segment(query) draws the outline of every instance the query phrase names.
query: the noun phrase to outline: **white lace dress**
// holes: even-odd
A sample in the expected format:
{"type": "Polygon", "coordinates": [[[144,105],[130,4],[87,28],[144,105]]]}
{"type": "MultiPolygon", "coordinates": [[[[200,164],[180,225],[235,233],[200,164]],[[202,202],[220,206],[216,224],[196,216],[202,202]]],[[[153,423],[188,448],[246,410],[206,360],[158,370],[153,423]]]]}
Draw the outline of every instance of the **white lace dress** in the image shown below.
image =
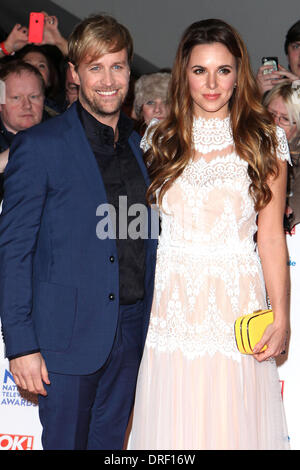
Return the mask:
{"type": "MultiPolygon", "coordinates": [[[[247,164],[235,153],[229,119],[195,120],[194,144],[203,156],[196,161],[190,161],[182,174],[164,196],[161,214],[162,228],[158,248],[154,297],[148,334],[138,379],[130,449],[288,449],[289,445],[277,368],[274,360],[259,363],[252,357],[239,354],[235,343],[233,324],[238,316],[266,307],[266,294],[260,261],[253,239],[256,229],[256,212],[248,191],[250,180],[247,173],[247,164]]],[[[278,128],[279,147],[278,158],[290,159],[284,132],[278,128]]]]}

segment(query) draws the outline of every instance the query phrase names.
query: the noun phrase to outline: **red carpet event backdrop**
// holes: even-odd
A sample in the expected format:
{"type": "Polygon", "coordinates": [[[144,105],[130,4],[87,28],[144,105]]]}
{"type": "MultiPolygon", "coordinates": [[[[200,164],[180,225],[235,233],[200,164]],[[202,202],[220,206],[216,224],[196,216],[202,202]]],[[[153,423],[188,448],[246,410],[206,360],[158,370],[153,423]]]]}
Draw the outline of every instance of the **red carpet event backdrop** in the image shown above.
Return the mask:
{"type": "MultiPolygon", "coordinates": [[[[9,364],[4,355],[4,346],[0,338],[0,450],[41,450],[41,426],[39,421],[37,401],[34,397],[19,391],[9,370],[9,364]]],[[[300,413],[299,409],[300,383],[299,365],[300,349],[300,317],[299,313],[300,307],[300,225],[297,225],[292,235],[287,235],[287,240],[289,251],[289,261],[291,280],[291,335],[288,354],[279,366],[282,395],[284,401],[288,425],[291,449],[300,450],[300,413]]]]}

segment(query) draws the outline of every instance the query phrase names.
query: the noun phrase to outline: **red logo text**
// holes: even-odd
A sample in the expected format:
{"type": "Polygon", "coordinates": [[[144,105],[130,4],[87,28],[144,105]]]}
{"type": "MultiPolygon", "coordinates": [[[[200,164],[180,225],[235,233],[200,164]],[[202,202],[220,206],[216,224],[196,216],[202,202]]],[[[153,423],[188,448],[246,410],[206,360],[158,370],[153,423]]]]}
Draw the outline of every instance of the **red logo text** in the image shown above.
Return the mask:
{"type": "Polygon", "coordinates": [[[0,434],[0,450],[32,450],[33,448],[33,440],[34,440],[33,436],[12,435],[10,434],[0,434]]]}

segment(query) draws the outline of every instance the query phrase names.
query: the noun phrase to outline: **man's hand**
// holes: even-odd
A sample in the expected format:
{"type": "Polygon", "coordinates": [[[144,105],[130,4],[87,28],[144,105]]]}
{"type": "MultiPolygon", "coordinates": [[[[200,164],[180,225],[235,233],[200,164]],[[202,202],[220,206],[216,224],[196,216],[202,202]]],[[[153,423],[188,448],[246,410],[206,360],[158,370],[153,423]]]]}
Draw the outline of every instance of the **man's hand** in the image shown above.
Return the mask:
{"type": "Polygon", "coordinates": [[[267,91],[271,90],[275,85],[285,82],[290,83],[300,78],[279,64],[277,71],[271,70],[270,69],[270,66],[266,65],[260,67],[257,74],[256,78],[258,86],[260,90],[261,94],[263,94],[267,91]],[[268,69],[271,71],[268,73],[263,73],[268,69]]]}
{"type": "Polygon", "coordinates": [[[10,370],[13,375],[16,385],[23,389],[35,394],[47,395],[43,382],[49,385],[50,383],[46,366],[44,359],[40,353],[34,353],[24,356],[20,357],[10,360],[10,370]]]}
{"type": "Polygon", "coordinates": [[[44,17],[44,28],[43,39],[42,44],[48,44],[57,46],[61,51],[64,56],[67,56],[68,52],[68,46],[67,41],[61,34],[58,28],[58,20],[56,16],[49,16],[48,13],[43,11],[44,17]]]}

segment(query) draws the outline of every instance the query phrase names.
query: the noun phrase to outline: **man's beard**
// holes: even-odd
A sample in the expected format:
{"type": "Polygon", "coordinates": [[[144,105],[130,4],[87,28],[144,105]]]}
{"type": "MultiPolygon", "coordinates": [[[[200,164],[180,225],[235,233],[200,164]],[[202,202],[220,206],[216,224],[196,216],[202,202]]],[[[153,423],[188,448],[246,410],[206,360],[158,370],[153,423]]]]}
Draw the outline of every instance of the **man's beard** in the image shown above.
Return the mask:
{"type": "Polygon", "coordinates": [[[118,102],[116,102],[115,106],[112,110],[108,111],[103,108],[96,100],[97,99],[92,100],[87,96],[83,88],[81,88],[80,93],[83,100],[88,106],[89,110],[94,114],[95,114],[100,117],[104,117],[113,116],[119,113],[122,107],[125,97],[124,99],[121,95],[118,102]]]}

